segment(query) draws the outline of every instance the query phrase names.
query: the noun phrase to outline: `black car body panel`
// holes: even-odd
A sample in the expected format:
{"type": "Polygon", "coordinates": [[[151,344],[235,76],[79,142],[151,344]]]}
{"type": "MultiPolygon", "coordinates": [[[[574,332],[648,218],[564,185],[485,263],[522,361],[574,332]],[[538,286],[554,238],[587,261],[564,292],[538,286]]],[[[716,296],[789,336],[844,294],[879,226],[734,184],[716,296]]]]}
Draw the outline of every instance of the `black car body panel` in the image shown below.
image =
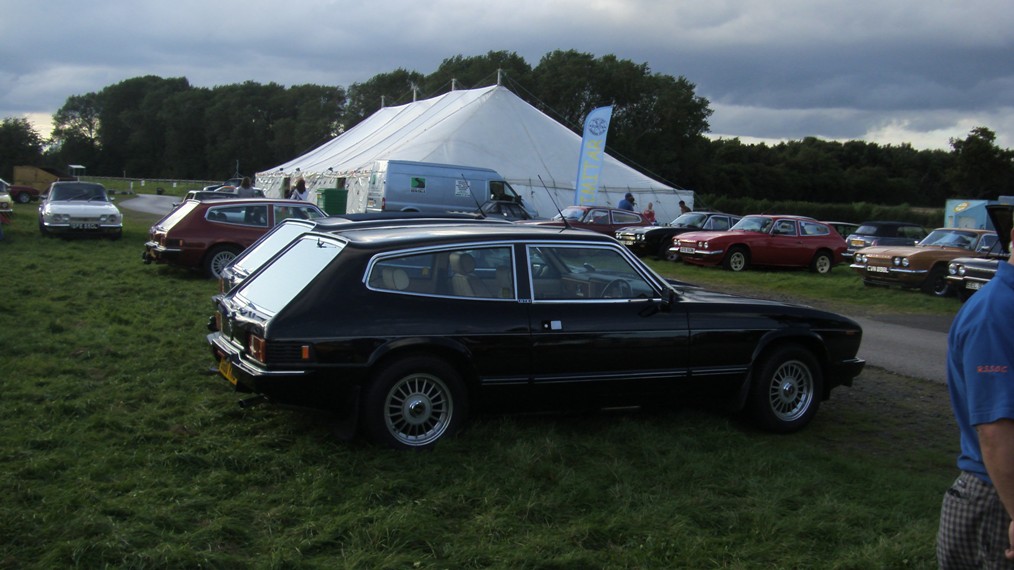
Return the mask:
{"type": "Polygon", "coordinates": [[[948,266],[948,274],[946,278],[951,284],[959,299],[965,301],[995,275],[999,263],[1006,262],[1010,255],[1010,242],[1014,205],[1006,204],[991,204],[986,206],[987,212],[997,232],[998,240],[993,251],[988,258],[963,257],[952,260],[948,266]]]}
{"type": "Polygon", "coordinates": [[[355,413],[366,401],[359,398],[391,363],[423,356],[448,364],[464,381],[469,408],[494,411],[628,406],[705,393],[743,406],[760,362],[779,347],[796,346],[813,356],[823,379],[815,400],[826,399],[834,386],[849,385],[865,364],[856,357],[861,339],[861,327],[846,317],[806,307],[716,293],[691,286],[672,286],[611,238],[589,232],[504,224],[457,225],[358,227],[327,233],[304,233],[235,289],[215,298],[216,316],[207,340],[221,372],[238,390],[261,394],[278,403],[355,413]],[[459,289],[466,255],[475,258],[473,276],[488,287],[478,298],[459,289]],[[599,265],[574,261],[587,258],[599,265]]]}
{"type": "Polygon", "coordinates": [[[673,246],[673,238],[685,232],[707,230],[723,231],[728,229],[742,218],[742,217],[725,213],[704,211],[705,212],[689,212],[681,215],[668,224],[656,226],[634,226],[622,228],[615,233],[615,238],[638,255],[654,255],[660,258],[676,261],[679,257],[678,249],[670,255],[669,251],[673,246]]]}

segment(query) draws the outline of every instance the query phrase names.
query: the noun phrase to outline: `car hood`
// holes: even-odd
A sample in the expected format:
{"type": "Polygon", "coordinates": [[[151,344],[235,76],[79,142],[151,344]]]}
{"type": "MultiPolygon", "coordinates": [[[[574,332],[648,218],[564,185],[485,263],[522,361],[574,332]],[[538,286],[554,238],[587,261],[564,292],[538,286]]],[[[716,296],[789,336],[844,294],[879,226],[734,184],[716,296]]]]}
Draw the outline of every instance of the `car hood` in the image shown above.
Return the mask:
{"type": "Polygon", "coordinates": [[[45,207],[51,212],[71,215],[84,214],[90,215],[119,213],[118,207],[108,202],[92,201],[62,201],[47,203],[45,207]]]}
{"type": "Polygon", "coordinates": [[[680,303],[699,303],[717,307],[721,305],[742,307],[744,313],[752,313],[765,315],[780,320],[791,320],[797,316],[802,319],[811,319],[816,317],[824,321],[823,326],[853,328],[861,330],[860,325],[850,318],[834,313],[804,305],[771,300],[753,298],[732,294],[713,291],[689,284],[672,284],[680,293],[680,303]]]}
{"type": "Polygon", "coordinates": [[[706,241],[715,239],[719,239],[731,236],[756,235],[766,235],[760,232],[740,230],[712,231],[699,230],[682,233],[679,239],[698,241],[706,241]]]}
{"type": "Polygon", "coordinates": [[[932,255],[944,252],[953,255],[972,255],[971,251],[967,249],[955,247],[927,246],[873,246],[858,250],[867,256],[880,257],[908,257],[924,255],[932,255]]]}

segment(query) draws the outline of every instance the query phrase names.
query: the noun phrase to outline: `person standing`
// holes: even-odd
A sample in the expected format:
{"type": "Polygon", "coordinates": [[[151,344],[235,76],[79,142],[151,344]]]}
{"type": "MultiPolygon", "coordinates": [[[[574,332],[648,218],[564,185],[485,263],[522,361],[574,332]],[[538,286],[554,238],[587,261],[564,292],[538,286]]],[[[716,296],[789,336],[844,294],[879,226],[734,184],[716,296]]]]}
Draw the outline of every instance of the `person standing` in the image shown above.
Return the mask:
{"type": "Polygon", "coordinates": [[[683,214],[691,212],[691,208],[686,204],[684,200],[680,200],[678,204],[681,212],[681,214],[683,214]]]}
{"type": "Polygon", "coordinates": [[[655,225],[656,221],[656,218],[652,202],[649,202],[646,209],[642,213],[642,215],[650,224],[655,225]]]}
{"type": "Polygon", "coordinates": [[[628,192],[622,200],[618,202],[617,208],[630,211],[634,211],[635,200],[632,194],[628,192]]]}
{"type": "Polygon", "coordinates": [[[942,569],[963,568],[1014,568],[1014,389],[1014,321],[1010,317],[1014,312],[1014,259],[999,263],[996,275],[963,305],[953,322],[948,336],[947,381],[952,406],[960,433],[960,452],[957,463],[961,473],[945,494],[942,503],[936,550],[938,563],[942,569]]]}
{"type": "Polygon", "coordinates": [[[291,199],[296,200],[307,201],[307,193],[305,181],[303,178],[299,178],[296,182],[295,186],[292,191],[289,197],[291,199]]]}
{"type": "Polygon", "coordinates": [[[243,177],[239,187],[236,189],[237,197],[242,198],[250,198],[255,197],[256,193],[251,184],[251,181],[249,177],[243,177]]]}

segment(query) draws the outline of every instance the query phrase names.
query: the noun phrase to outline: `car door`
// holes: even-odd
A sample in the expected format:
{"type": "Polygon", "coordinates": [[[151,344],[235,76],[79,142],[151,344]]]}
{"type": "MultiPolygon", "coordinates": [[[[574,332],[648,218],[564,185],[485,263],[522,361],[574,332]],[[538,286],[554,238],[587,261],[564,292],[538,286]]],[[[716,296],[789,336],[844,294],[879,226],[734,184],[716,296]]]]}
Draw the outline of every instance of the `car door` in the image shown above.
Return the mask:
{"type": "Polygon", "coordinates": [[[528,261],[533,394],[548,401],[568,403],[586,402],[591,405],[623,405],[677,389],[687,376],[688,327],[686,314],[677,306],[667,306],[662,299],[664,291],[616,247],[605,244],[530,244],[522,255],[528,261]]]}
{"type": "Polygon", "coordinates": [[[808,261],[807,250],[799,234],[796,221],[789,219],[781,219],[775,221],[768,236],[762,240],[766,246],[757,248],[751,248],[752,262],[762,265],[783,266],[794,266],[805,265],[808,261]]]}

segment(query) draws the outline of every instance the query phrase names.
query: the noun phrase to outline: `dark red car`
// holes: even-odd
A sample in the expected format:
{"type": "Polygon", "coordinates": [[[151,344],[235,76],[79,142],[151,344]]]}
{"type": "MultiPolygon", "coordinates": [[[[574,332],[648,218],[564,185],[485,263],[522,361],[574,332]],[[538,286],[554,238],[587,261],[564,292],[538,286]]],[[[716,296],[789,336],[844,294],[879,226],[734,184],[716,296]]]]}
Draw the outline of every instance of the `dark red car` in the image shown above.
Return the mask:
{"type": "Polygon", "coordinates": [[[163,263],[204,270],[209,276],[217,279],[222,269],[237,255],[281,221],[290,218],[314,220],[327,217],[326,213],[315,205],[300,200],[234,199],[209,201],[187,200],[151,227],[149,241],[145,243],[143,258],[144,263],[163,263]]]}
{"type": "Polygon", "coordinates": [[[647,226],[652,224],[638,212],[599,206],[568,206],[550,220],[523,222],[532,224],[575,228],[590,230],[613,237],[618,229],[633,226],[647,226]]]}
{"type": "Polygon", "coordinates": [[[732,271],[743,271],[752,265],[763,266],[808,268],[812,271],[823,274],[828,273],[832,267],[842,261],[842,253],[846,248],[846,242],[839,233],[826,224],[807,217],[783,215],[751,215],[745,217],[728,231],[720,232],[691,232],[678,236],[679,250],[684,262],[699,265],[721,265],[732,271]]]}

